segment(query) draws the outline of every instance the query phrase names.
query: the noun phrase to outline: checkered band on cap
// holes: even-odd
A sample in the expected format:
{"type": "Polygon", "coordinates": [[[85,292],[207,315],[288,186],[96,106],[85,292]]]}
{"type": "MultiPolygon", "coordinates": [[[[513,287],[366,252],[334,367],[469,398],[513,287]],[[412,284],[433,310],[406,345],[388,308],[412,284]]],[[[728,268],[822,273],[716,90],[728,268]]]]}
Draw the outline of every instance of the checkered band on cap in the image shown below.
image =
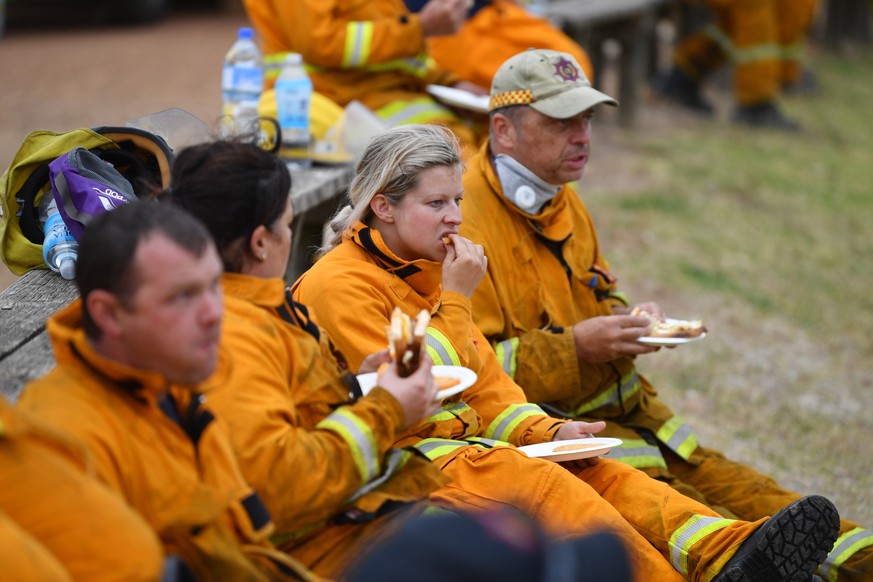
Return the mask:
{"type": "Polygon", "coordinates": [[[524,90],[516,90],[499,93],[491,96],[489,104],[489,109],[494,110],[505,106],[531,104],[535,101],[532,90],[526,89],[524,90]]]}

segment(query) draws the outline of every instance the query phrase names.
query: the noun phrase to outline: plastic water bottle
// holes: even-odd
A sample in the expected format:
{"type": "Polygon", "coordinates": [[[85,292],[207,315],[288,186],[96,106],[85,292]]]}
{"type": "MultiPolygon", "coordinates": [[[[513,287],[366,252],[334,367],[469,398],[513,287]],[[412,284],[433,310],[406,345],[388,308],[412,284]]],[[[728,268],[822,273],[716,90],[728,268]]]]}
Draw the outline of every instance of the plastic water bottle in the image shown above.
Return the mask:
{"type": "Polygon", "coordinates": [[[224,118],[220,133],[222,137],[242,136],[246,135],[257,136],[259,131],[256,123],[258,116],[258,104],[263,87],[264,77],[262,53],[254,41],[253,28],[243,27],[239,29],[237,39],[225,55],[222,73],[222,114],[224,118]]]}
{"type": "Polygon", "coordinates": [[[304,168],[310,167],[312,163],[310,150],[311,140],[309,117],[310,104],[313,90],[313,84],[303,69],[302,56],[297,53],[289,53],[275,84],[275,93],[278,119],[281,131],[282,140],[280,156],[286,159],[293,166],[304,168]]]}
{"type": "MultiPolygon", "coordinates": [[[[43,256],[46,264],[54,271],[60,273],[64,279],[71,280],[75,277],[79,243],[73,236],[65,224],[53,197],[51,201],[46,207],[44,229],[43,256]]],[[[51,197],[50,192],[43,195],[51,197]]]]}

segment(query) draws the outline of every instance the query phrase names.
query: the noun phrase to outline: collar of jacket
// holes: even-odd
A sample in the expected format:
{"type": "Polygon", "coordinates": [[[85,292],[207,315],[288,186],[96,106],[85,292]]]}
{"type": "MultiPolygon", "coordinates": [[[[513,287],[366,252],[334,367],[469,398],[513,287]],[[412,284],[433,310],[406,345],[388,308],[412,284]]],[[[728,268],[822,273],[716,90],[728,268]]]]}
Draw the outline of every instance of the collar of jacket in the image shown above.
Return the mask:
{"type": "Polygon", "coordinates": [[[359,222],[343,237],[365,250],[376,262],[383,269],[399,277],[431,305],[436,304],[441,292],[442,270],[442,263],[421,259],[407,261],[394,254],[385,243],[379,231],[366,225],[363,222],[359,222]]]}
{"type": "Polygon", "coordinates": [[[519,208],[504,196],[502,186],[494,168],[488,141],[481,148],[476,163],[480,164],[480,169],[491,187],[499,196],[500,202],[508,211],[521,217],[528,222],[543,236],[548,239],[560,242],[566,240],[573,232],[571,213],[567,211],[569,197],[577,195],[575,191],[568,185],[564,185],[560,192],[536,214],[529,214],[519,208]]]}
{"type": "Polygon", "coordinates": [[[241,299],[261,307],[275,308],[283,303],[285,293],[285,282],[279,278],[264,278],[236,273],[224,273],[221,280],[223,291],[227,295],[241,299]]]}
{"type": "Polygon", "coordinates": [[[81,299],[78,298],[68,306],[51,317],[47,322],[47,330],[58,365],[63,365],[81,368],[87,368],[100,375],[119,387],[133,391],[140,395],[155,399],[169,389],[170,383],[158,372],[134,368],[107,358],[98,353],[87,339],[82,323],[82,314],[81,299]]]}

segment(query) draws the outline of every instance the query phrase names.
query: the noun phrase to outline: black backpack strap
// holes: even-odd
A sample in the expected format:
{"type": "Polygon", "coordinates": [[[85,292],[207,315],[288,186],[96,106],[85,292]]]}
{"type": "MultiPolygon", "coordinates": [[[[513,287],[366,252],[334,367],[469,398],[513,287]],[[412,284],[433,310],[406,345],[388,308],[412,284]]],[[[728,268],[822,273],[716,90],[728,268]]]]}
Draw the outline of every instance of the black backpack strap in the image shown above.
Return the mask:
{"type": "Polygon", "coordinates": [[[38,191],[49,181],[49,164],[45,163],[37,167],[30,175],[14,197],[21,200],[21,213],[19,219],[19,223],[22,233],[31,243],[41,245],[44,239],[44,233],[39,220],[39,209],[34,204],[38,191]]]}

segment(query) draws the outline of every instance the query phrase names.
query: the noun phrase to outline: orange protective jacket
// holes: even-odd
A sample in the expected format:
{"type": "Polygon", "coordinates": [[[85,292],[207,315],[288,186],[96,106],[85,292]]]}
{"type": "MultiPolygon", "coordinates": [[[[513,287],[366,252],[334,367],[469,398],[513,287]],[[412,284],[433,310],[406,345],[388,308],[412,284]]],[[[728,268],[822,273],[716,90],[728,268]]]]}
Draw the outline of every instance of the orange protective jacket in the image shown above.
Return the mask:
{"type": "Polygon", "coordinates": [[[490,88],[493,77],[502,63],[512,56],[530,48],[548,49],[572,54],[576,59],[589,79],[593,79],[593,69],[590,59],[581,46],[546,19],[534,15],[511,0],[494,0],[476,12],[474,16],[466,21],[459,31],[453,35],[428,38],[430,54],[438,64],[462,78],[485,88],[490,88]]]}
{"type": "Polygon", "coordinates": [[[358,222],[338,245],[317,262],[292,287],[296,299],[308,301],[319,321],[355,367],[368,354],[385,347],[385,330],[395,305],[412,315],[424,308],[432,313],[426,349],[436,363],[467,366],[479,374],[475,385],[447,401],[437,413],[411,429],[400,440],[426,453],[453,481],[430,496],[432,501],[448,509],[475,511],[510,504],[537,518],[553,535],[576,535],[600,528],[610,528],[625,539],[641,579],[709,581],[758,524],[723,519],[712,510],[673,491],[669,486],[621,463],[605,459],[593,466],[573,467],[530,458],[510,446],[550,441],[564,421],[551,418],[526,400],[522,391],[502,370],[490,345],[472,322],[471,302],[461,294],[441,290],[441,264],[425,260],[403,261],[389,250],[378,231],[358,222]],[[676,533],[706,526],[706,536],[689,538],[676,533]]]}
{"type": "Polygon", "coordinates": [[[222,358],[232,359],[231,373],[217,378],[216,386],[208,390],[211,408],[227,423],[246,479],[258,490],[275,521],[280,546],[320,575],[337,576],[357,550],[357,542],[373,543],[376,532],[384,529],[378,518],[398,508],[423,500],[448,480],[424,456],[392,447],[404,420],[402,408],[391,394],[377,387],[365,397],[352,400],[345,362],[333,349],[328,340],[306,316],[306,309],[288,298],[282,279],[266,279],[237,274],[224,274],[225,307],[221,345],[222,358]]]}
{"type": "Polygon", "coordinates": [[[167,554],[179,556],[192,570],[199,580],[285,580],[306,578],[305,569],[299,568],[300,577],[281,574],[282,569],[294,572],[297,563],[273,548],[267,539],[274,527],[259,497],[243,479],[226,434],[204,403],[202,395],[190,388],[171,386],[157,373],[130,368],[101,356],[92,348],[81,325],[81,299],[49,318],[47,326],[57,362],[56,368],[42,378],[27,384],[17,405],[81,441],[92,455],[97,476],[126,499],[158,534],[167,554]]]}
{"type": "Polygon", "coordinates": [[[425,438],[454,439],[461,440],[471,437],[484,437],[521,446],[550,440],[563,422],[550,417],[536,406],[528,404],[522,390],[503,373],[493,351],[472,321],[470,301],[463,295],[441,290],[441,264],[423,260],[405,263],[386,247],[378,231],[358,222],[350,235],[302,276],[292,288],[296,299],[310,306],[320,325],[332,332],[331,339],[348,359],[352,369],[356,369],[367,355],[387,347],[385,333],[394,307],[398,305],[412,315],[423,309],[432,313],[427,350],[437,364],[466,366],[478,374],[478,381],[462,394],[443,404],[444,414],[438,414],[410,429],[398,440],[401,445],[412,445],[425,438]],[[394,273],[407,274],[401,278],[394,273]]]}
{"type": "Polygon", "coordinates": [[[429,55],[418,16],[409,12],[401,0],[243,0],[248,16],[261,36],[268,79],[277,74],[286,52],[296,52],[302,55],[315,90],[343,107],[353,100],[360,101],[391,126],[407,123],[437,123],[449,126],[465,144],[476,143],[485,127],[477,134],[457,116],[431,98],[425,91],[427,84],[452,85],[461,79],[437,65],[429,55]]]}
{"type": "Polygon", "coordinates": [[[11,580],[85,580],[89,581],[130,580],[158,580],[161,571],[162,551],[156,535],[144,520],[125,504],[123,500],[89,473],[88,458],[84,447],[44,425],[41,421],[13,408],[0,397],[0,489],[0,547],[3,554],[3,576],[11,580]],[[45,559],[32,559],[31,553],[46,553],[45,559]],[[22,552],[14,550],[14,544],[21,544],[22,552]]]}
{"type": "MultiPolygon", "coordinates": [[[[579,363],[571,326],[590,317],[612,314],[613,305],[625,303],[601,251],[593,221],[578,194],[567,184],[537,216],[526,214],[504,198],[501,185],[491,165],[489,149],[485,145],[468,163],[463,180],[466,193],[460,234],[482,245],[489,260],[488,271],[472,297],[475,320],[494,347],[505,371],[521,385],[532,402],[548,402],[568,416],[610,420],[626,425],[645,428],[681,457],[698,462],[701,454],[696,439],[688,426],[658,399],[653,386],[635,370],[633,359],[624,357],[605,363],[579,363]]],[[[657,446],[647,443],[634,431],[611,426],[606,431],[626,441],[617,455],[624,453],[630,465],[666,474],[667,466],[657,446]]]]}

